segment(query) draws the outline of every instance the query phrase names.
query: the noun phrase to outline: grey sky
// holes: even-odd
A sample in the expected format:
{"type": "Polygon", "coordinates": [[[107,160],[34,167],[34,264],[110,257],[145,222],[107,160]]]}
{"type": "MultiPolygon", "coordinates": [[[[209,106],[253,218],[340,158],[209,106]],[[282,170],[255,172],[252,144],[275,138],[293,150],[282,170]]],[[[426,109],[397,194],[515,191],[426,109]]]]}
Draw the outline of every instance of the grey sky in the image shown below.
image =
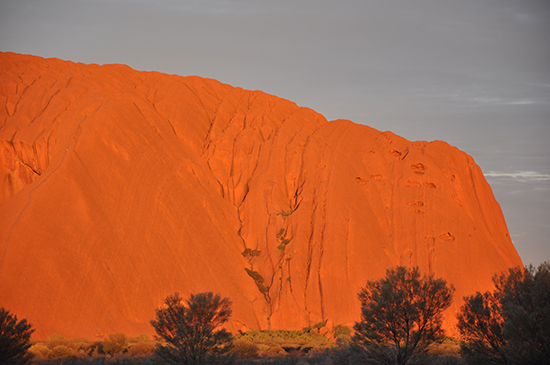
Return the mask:
{"type": "Polygon", "coordinates": [[[472,155],[485,173],[503,210],[515,245],[524,262],[536,264],[550,259],[550,82],[550,1],[546,0],[265,0],[0,0],[0,50],[31,54],[88,63],[123,63],[139,70],[151,70],[182,75],[199,75],[248,89],[258,89],[290,100],[318,111],[328,119],[344,118],[382,130],[390,130],[410,140],[444,140],[472,155]]]}

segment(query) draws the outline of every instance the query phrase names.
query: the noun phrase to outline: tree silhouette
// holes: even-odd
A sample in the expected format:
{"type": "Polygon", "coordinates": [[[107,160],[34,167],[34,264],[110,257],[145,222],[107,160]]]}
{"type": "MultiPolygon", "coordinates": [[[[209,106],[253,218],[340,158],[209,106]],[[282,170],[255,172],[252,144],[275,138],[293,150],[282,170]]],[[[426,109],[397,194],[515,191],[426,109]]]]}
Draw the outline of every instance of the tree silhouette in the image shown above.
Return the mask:
{"type": "Polygon", "coordinates": [[[28,361],[30,357],[28,350],[31,345],[30,340],[31,335],[34,331],[29,323],[28,324],[25,318],[18,322],[16,315],[13,315],[7,310],[0,308],[0,363],[5,364],[14,364],[28,361]]]}
{"type": "Polygon", "coordinates": [[[463,355],[468,358],[470,363],[487,363],[485,364],[498,363],[507,364],[506,347],[506,341],[503,334],[503,312],[500,299],[498,293],[493,293],[487,292],[482,294],[478,292],[476,294],[464,298],[465,302],[457,316],[458,321],[457,326],[465,343],[461,345],[463,355]]]}
{"type": "Polygon", "coordinates": [[[227,298],[222,299],[219,294],[207,293],[192,294],[185,302],[178,293],[168,296],[164,301],[164,306],[156,310],[156,320],[150,321],[157,334],[156,339],[162,341],[155,349],[155,354],[171,364],[201,365],[213,360],[230,362],[232,358],[228,353],[232,348],[232,335],[224,329],[219,328],[231,317],[231,301],[227,298]]]}
{"type": "Polygon", "coordinates": [[[385,277],[375,281],[369,281],[359,294],[359,298],[361,302],[361,322],[357,322],[354,327],[356,332],[353,338],[353,342],[367,358],[381,364],[405,364],[413,357],[425,353],[431,344],[441,342],[444,338],[444,332],[441,326],[443,311],[449,307],[452,301],[454,287],[448,286],[444,279],[434,279],[433,275],[421,277],[418,267],[410,269],[402,266],[398,266],[387,270],[385,277]]]}
{"type": "Polygon", "coordinates": [[[550,262],[544,262],[535,270],[531,265],[524,268],[516,267],[493,277],[495,288],[494,292],[478,293],[464,298],[465,302],[457,316],[458,322],[457,326],[465,342],[461,346],[464,355],[469,363],[534,364],[541,364],[547,362],[550,357],[550,262]]]}

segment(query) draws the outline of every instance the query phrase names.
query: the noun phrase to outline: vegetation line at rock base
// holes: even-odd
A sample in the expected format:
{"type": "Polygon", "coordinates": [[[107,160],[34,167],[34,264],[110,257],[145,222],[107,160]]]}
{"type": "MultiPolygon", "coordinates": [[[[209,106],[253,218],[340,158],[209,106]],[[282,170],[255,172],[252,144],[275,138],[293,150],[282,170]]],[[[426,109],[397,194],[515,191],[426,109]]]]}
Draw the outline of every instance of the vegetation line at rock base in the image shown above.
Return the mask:
{"type": "MultiPolygon", "coordinates": [[[[502,364],[511,365],[547,363],[550,353],[550,262],[544,262],[536,269],[532,266],[512,268],[493,277],[495,288],[494,292],[478,293],[467,297],[457,316],[461,341],[446,336],[441,326],[443,312],[451,305],[454,288],[444,280],[430,275],[422,275],[417,267],[410,268],[398,266],[387,270],[385,277],[367,282],[358,295],[361,306],[361,320],[355,324],[353,329],[324,320],[301,330],[250,330],[234,336],[223,327],[232,314],[231,301],[211,292],[192,294],[186,300],[177,293],[168,296],[156,311],[156,318],[150,322],[157,334],[153,340],[146,335],[130,338],[122,333],[112,333],[95,340],[80,338],[70,340],[59,334],[52,335],[46,340],[31,340],[32,327],[25,319],[21,320],[0,307],[0,364],[21,364],[27,362],[38,364],[155,364],[161,359],[162,363],[190,365],[223,364],[323,364],[327,365],[374,364],[400,365],[413,364],[502,364]]],[[[251,277],[258,276],[251,270],[251,277]]]]}

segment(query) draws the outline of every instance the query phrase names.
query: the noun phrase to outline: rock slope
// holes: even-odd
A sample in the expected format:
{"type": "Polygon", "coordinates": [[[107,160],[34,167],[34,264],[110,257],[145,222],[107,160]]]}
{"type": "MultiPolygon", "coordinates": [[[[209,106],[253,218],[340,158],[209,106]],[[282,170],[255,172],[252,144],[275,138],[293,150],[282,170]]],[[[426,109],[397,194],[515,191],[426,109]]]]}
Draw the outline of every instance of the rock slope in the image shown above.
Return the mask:
{"type": "Polygon", "coordinates": [[[0,236],[0,305],[31,321],[39,338],[58,332],[69,337],[121,332],[131,335],[154,332],[149,323],[162,299],[170,293],[218,292],[234,301],[231,329],[299,328],[329,319],[334,325],[359,320],[358,292],[367,280],[380,277],[393,265],[418,265],[423,271],[443,277],[456,286],[455,305],[447,312],[446,327],[453,330],[454,314],[465,295],[491,288],[491,274],[522,263],[512,244],[501,210],[480,170],[471,157],[444,142],[410,142],[390,132],[383,132],[344,120],[328,121],[316,112],[262,92],[243,90],[208,79],[136,71],[121,65],[88,65],[10,53],[0,53],[0,236]]]}

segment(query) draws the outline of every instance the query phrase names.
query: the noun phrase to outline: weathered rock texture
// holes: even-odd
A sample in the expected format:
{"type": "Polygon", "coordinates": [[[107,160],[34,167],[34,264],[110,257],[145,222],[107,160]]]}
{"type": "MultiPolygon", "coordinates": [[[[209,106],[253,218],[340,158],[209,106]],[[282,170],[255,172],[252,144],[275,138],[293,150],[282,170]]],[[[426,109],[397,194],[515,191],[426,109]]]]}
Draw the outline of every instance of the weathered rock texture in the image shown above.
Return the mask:
{"type": "Polygon", "coordinates": [[[465,295],[491,288],[491,274],[522,263],[509,238],[502,212],[481,172],[470,156],[443,142],[410,142],[398,136],[343,120],[327,122],[323,116],[285,100],[260,92],[231,87],[213,80],[136,71],[121,65],[96,66],[8,53],[0,54],[0,305],[31,321],[41,338],[57,332],[70,337],[115,332],[151,334],[154,310],[166,295],[178,291],[183,294],[210,290],[231,298],[235,306],[230,328],[300,328],[328,318],[335,324],[359,320],[358,292],[367,280],[383,276],[387,268],[396,265],[418,265],[424,271],[445,278],[456,287],[455,305],[447,314],[447,328],[453,329],[453,315],[465,295]]]}

